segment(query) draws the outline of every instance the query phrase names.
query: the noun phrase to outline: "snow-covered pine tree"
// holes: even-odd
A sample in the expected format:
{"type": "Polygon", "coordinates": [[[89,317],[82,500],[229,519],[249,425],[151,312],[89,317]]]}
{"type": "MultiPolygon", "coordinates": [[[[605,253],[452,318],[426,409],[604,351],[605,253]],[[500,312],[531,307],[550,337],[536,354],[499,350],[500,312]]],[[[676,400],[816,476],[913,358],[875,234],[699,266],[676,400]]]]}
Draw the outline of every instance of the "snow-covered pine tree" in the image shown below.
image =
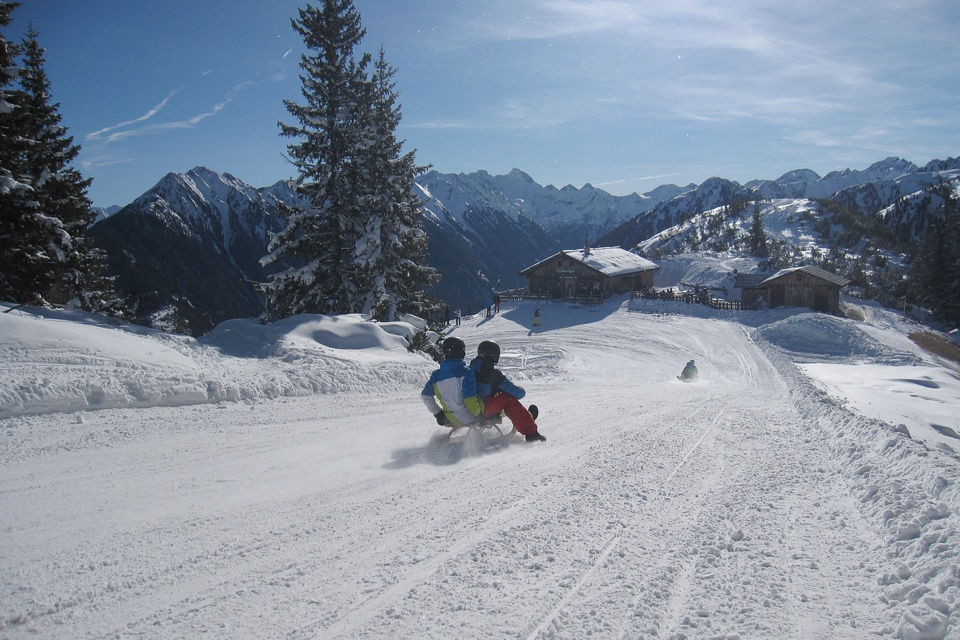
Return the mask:
{"type": "Polygon", "coordinates": [[[361,311],[381,320],[393,321],[398,312],[422,313],[426,304],[424,287],[438,281],[435,269],[423,265],[426,259],[428,238],[422,228],[421,202],[414,191],[416,177],[426,171],[429,167],[416,165],[413,151],[403,154],[403,143],[395,136],[401,117],[394,80],[395,70],[389,65],[381,47],[368,88],[370,92],[365,154],[361,166],[360,187],[365,223],[362,236],[358,239],[355,256],[361,311]]]}
{"type": "Polygon", "coordinates": [[[23,40],[23,68],[18,80],[22,89],[25,135],[31,142],[24,157],[22,170],[32,186],[28,207],[23,214],[36,222],[42,234],[41,241],[45,246],[26,249],[36,256],[45,254],[42,281],[47,284],[39,293],[50,303],[63,304],[76,299],[85,310],[96,311],[116,301],[111,282],[103,276],[106,254],[95,247],[86,232],[96,216],[86,192],[92,180],[84,178],[72,165],[80,150],[63,126],[58,104],[52,102],[50,82],[46,73],[44,51],[39,44],[37,32],[31,28],[23,40]]]}
{"type": "Polygon", "coordinates": [[[769,249],[767,243],[767,236],[762,221],[759,204],[755,202],[753,211],[751,228],[748,237],[748,247],[751,255],[756,257],[765,258],[769,257],[769,249]]]}
{"type": "MultiPolygon", "coordinates": [[[[102,276],[105,255],[94,247],[85,232],[95,216],[85,190],[91,183],[70,166],[80,151],[61,124],[59,105],[51,102],[50,84],[44,68],[44,51],[39,45],[37,32],[31,28],[20,46],[12,47],[4,41],[2,67],[5,71],[0,126],[2,137],[0,156],[0,298],[22,303],[44,304],[64,304],[76,298],[87,310],[99,310],[114,298],[111,283],[102,276]],[[15,55],[23,55],[22,66],[14,74],[12,50],[15,55]],[[20,87],[8,87],[13,79],[20,87]]],[[[7,24],[15,4],[0,4],[0,18],[7,24]]]]}
{"type": "MultiPolygon", "coordinates": [[[[20,227],[17,203],[24,200],[30,186],[20,181],[21,172],[20,165],[27,141],[23,134],[22,109],[18,109],[15,82],[20,70],[15,62],[21,48],[18,44],[7,40],[4,34],[0,34],[0,300],[21,301],[20,293],[24,287],[24,267],[14,263],[13,249],[24,241],[20,227]]],[[[13,12],[20,3],[0,2],[0,27],[9,27],[13,12]]]]}
{"type": "Polygon", "coordinates": [[[305,104],[284,100],[287,111],[296,119],[296,124],[279,123],[282,136],[300,139],[287,147],[297,171],[297,190],[310,204],[304,208],[282,210],[286,217],[286,228],[272,238],[263,264],[279,262],[288,268],[272,276],[264,288],[267,298],[266,320],[274,319],[298,313],[336,314],[357,311],[353,306],[357,296],[353,258],[355,247],[363,226],[357,184],[359,173],[356,163],[363,155],[364,115],[369,111],[364,103],[367,92],[366,70],[370,56],[354,59],[354,50],[365,33],[351,0],[323,0],[319,9],[309,5],[299,10],[299,18],[292,21],[293,28],[303,37],[308,52],[301,57],[301,91],[305,104]]]}

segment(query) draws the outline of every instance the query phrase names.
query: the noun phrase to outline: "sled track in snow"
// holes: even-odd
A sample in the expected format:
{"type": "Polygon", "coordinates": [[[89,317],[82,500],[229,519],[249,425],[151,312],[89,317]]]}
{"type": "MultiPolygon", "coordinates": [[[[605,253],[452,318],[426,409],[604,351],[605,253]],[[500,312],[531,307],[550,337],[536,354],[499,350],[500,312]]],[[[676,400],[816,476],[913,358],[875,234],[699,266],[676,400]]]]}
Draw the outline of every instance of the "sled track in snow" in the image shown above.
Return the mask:
{"type": "Polygon", "coordinates": [[[596,571],[608,558],[619,542],[619,536],[613,536],[606,543],[591,566],[582,577],[561,599],[544,619],[538,624],[534,630],[524,636],[529,640],[535,640],[539,638],[549,637],[550,628],[556,618],[573,599],[585,585],[589,584],[596,571]]]}
{"type": "Polygon", "coordinates": [[[670,481],[673,477],[683,466],[694,453],[701,444],[711,433],[723,417],[725,412],[726,407],[722,407],[718,412],[716,416],[694,444],[686,453],[681,460],[664,480],[664,484],[670,481]]]}

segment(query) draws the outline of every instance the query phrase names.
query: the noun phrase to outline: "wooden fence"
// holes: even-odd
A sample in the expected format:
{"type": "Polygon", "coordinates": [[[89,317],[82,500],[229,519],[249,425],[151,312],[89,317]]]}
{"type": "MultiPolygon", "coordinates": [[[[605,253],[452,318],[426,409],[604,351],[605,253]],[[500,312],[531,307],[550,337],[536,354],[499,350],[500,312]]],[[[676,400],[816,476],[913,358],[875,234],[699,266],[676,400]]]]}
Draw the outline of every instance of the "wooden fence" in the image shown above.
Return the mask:
{"type": "MultiPolygon", "coordinates": [[[[688,304],[702,304],[718,310],[734,311],[759,310],[760,304],[745,304],[741,301],[732,301],[714,297],[707,288],[696,291],[682,291],[678,292],[671,289],[658,291],[653,289],[648,289],[643,291],[631,293],[631,299],[642,299],[672,301],[688,304]]],[[[524,288],[498,292],[501,299],[522,300],[543,300],[550,298],[546,295],[527,292],[524,288]]],[[[599,304],[603,302],[603,297],[598,296],[577,296],[563,299],[563,301],[578,304],[599,304]]]]}
{"type": "Polygon", "coordinates": [[[760,310],[760,304],[745,304],[741,301],[732,301],[714,297],[709,290],[703,289],[696,291],[675,291],[671,289],[657,291],[651,289],[634,293],[633,297],[655,300],[673,301],[688,304],[700,304],[719,310],[735,311],[760,310]]]}

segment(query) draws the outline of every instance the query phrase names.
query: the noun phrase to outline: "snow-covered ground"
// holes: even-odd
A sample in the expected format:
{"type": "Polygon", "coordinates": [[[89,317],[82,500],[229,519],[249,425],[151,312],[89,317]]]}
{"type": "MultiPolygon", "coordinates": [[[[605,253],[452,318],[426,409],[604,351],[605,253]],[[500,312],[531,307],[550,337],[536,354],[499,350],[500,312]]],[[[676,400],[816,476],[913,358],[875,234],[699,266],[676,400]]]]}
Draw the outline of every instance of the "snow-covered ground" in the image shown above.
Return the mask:
{"type": "Polygon", "coordinates": [[[508,442],[489,448],[447,442],[417,397],[434,363],[403,348],[406,325],[377,326],[355,317],[298,317],[269,326],[234,320],[199,340],[111,324],[76,312],[13,311],[0,317],[0,638],[906,638],[960,638],[960,375],[956,366],[921,351],[905,335],[921,329],[878,307],[862,307],[863,322],[789,310],[732,314],[701,307],[618,299],[596,308],[544,303],[536,329],[531,303],[512,303],[494,318],[471,317],[452,332],[473,348],[484,338],[502,344],[504,370],[541,409],[540,426],[547,443],[508,442]],[[686,385],[675,377],[689,358],[698,362],[700,380],[686,385]]]}

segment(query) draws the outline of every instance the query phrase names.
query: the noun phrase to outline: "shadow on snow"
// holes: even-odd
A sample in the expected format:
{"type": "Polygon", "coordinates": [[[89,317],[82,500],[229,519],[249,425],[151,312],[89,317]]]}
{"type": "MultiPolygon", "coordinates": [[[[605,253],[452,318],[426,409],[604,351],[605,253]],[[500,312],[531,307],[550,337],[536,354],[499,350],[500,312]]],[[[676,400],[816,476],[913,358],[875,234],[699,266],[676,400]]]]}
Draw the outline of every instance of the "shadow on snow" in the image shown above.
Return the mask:
{"type": "Polygon", "coordinates": [[[483,456],[504,449],[512,444],[522,442],[517,436],[510,435],[491,440],[480,437],[473,437],[473,433],[467,436],[452,440],[448,438],[449,432],[442,432],[433,435],[425,446],[399,449],[393,452],[391,461],[383,466],[387,469],[404,469],[420,464],[429,464],[437,466],[447,466],[455,464],[465,459],[483,456]]]}

